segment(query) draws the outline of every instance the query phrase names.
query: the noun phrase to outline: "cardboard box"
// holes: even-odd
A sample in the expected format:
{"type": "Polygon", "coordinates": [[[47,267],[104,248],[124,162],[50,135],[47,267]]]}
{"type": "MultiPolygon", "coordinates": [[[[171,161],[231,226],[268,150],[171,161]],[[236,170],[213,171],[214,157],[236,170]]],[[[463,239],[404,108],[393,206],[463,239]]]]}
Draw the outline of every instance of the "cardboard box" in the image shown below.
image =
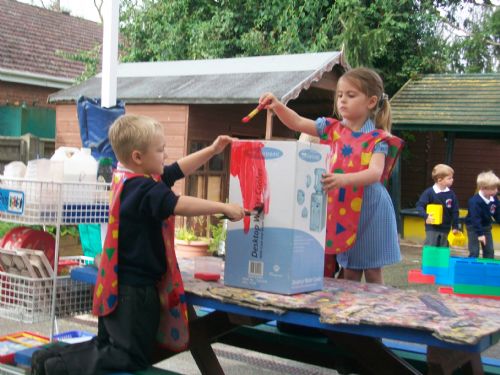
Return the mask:
{"type": "Polygon", "coordinates": [[[240,222],[229,222],[226,245],[226,260],[224,281],[226,285],[284,294],[294,294],[322,289],[323,284],[326,211],[327,196],[322,189],[321,177],[327,170],[329,146],[292,141],[234,141],[231,151],[231,160],[229,202],[240,204],[253,213],[240,222]]]}

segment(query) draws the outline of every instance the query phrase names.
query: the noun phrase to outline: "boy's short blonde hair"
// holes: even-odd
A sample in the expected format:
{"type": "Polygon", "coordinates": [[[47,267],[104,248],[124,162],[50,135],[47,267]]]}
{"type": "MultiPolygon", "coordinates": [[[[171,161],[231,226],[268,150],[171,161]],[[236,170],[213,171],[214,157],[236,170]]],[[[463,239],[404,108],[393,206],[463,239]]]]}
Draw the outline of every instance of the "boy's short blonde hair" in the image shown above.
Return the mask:
{"type": "Polygon", "coordinates": [[[492,170],[480,173],[477,177],[477,187],[479,190],[482,189],[492,189],[496,188],[500,185],[500,181],[499,177],[496,176],[492,170]]]}
{"type": "Polygon", "coordinates": [[[152,118],[146,116],[130,115],[124,115],[117,118],[110,128],[108,134],[109,139],[114,152],[118,160],[125,163],[129,161],[134,150],[145,152],[154,138],[158,133],[163,131],[161,124],[152,118]]]}
{"type": "Polygon", "coordinates": [[[454,170],[449,166],[445,164],[438,164],[433,168],[432,173],[432,178],[436,183],[440,179],[444,178],[448,176],[453,176],[454,174],[454,170]]]}

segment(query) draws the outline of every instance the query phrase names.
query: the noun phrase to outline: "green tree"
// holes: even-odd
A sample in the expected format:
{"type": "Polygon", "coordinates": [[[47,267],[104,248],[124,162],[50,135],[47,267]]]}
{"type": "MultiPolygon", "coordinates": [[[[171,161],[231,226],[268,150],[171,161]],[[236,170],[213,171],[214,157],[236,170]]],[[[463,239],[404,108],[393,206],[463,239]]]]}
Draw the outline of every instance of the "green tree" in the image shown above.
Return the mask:
{"type": "Polygon", "coordinates": [[[491,1],[486,0],[481,3],[470,1],[452,3],[448,7],[446,14],[441,19],[443,24],[446,25],[450,41],[450,69],[456,72],[477,73],[498,71],[500,50],[500,7],[493,5],[491,1]]]}
{"type": "Polygon", "coordinates": [[[84,63],[84,70],[80,76],[76,78],[76,83],[82,82],[96,75],[100,66],[100,58],[102,47],[103,46],[99,44],[94,46],[91,50],[72,53],[60,50],[56,51],[56,55],[60,56],[68,60],[84,63]]]}
{"type": "Polygon", "coordinates": [[[391,95],[411,77],[417,74],[453,71],[460,72],[498,71],[498,56],[500,41],[500,11],[487,0],[481,5],[472,1],[446,0],[423,1],[411,0],[269,0],[265,2],[253,0],[121,0],[121,61],[155,61],[215,58],[326,51],[343,49],[351,66],[368,66],[377,69],[384,78],[387,92],[391,95]]]}

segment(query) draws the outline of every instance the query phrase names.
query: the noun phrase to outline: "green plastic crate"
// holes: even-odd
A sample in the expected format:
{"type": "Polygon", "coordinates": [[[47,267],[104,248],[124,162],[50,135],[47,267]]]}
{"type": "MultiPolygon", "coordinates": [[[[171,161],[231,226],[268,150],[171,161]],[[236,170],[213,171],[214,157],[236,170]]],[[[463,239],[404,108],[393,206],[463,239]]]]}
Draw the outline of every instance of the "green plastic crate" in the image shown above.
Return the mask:
{"type": "Polygon", "coordinates": [[[479,295],[494,296],[500,296],[500,287],[480,285],[462,284],[454,284],[453,289],[454,293],[465,294],[479,295]]]}
{"type": "Polygon", "coordinates": [[[443,267],[445,268],[449,266],[450,250],[449,248],[429,246],[423,246],[422,266],[427,267],[443,267]]]}

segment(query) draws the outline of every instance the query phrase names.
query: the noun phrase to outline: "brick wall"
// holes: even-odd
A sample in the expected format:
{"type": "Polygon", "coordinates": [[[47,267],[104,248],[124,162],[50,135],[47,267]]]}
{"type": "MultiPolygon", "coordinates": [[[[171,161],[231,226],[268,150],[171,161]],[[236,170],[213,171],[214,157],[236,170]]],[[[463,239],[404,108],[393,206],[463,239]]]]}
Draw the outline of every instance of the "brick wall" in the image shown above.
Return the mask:
{"type": "MultiPolygon", "coordinates": [[[[188,115],[188,106],[184,105],[154,105],[126,104],[126,114],[146,115],[154,118],[160,122],[164,127],[164,131],[166,142],[166,150],[167,158],[165,162],[168,164],[182,157],[186,154],[188,115]]],[[[58,104],[56,107],[56,148],[62,146],[81,147],[81,141],[78,121],[76,109],[76,104],[58,104]]],[[[179,193],[184,191],[184,179],[175,182],[174,190],[179,193]]]]}
{"type": "Polygon", "coordinates": [[[7,104],[14,105],[21,105],[23,101],[29,106],[43,107],[48,108],[55,108],[55,106],[47,103],[48,96],[53,93],[59,91],[59,89],[20,84],[18,83],[6,82],[0,81],[0,107],[7,104]]]}

